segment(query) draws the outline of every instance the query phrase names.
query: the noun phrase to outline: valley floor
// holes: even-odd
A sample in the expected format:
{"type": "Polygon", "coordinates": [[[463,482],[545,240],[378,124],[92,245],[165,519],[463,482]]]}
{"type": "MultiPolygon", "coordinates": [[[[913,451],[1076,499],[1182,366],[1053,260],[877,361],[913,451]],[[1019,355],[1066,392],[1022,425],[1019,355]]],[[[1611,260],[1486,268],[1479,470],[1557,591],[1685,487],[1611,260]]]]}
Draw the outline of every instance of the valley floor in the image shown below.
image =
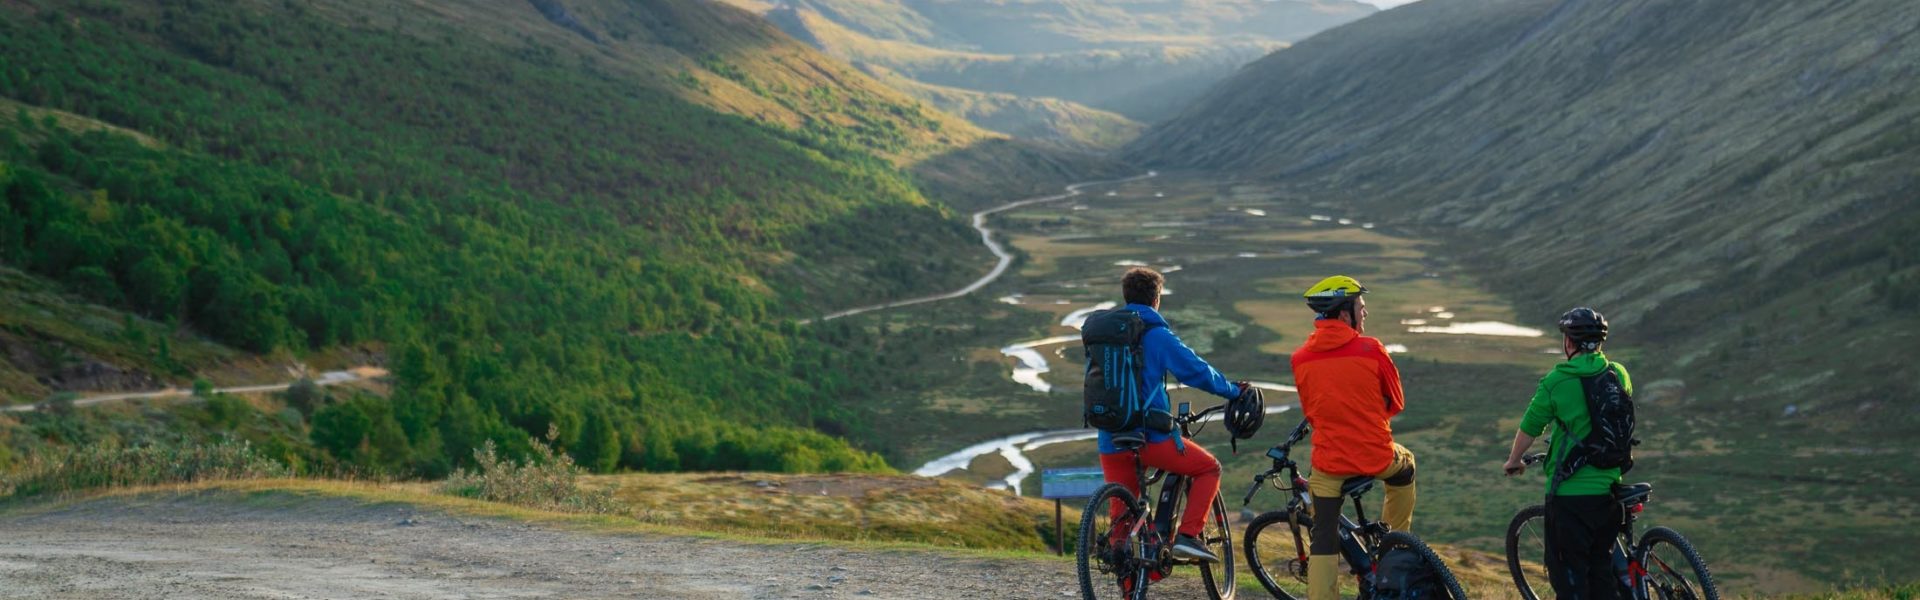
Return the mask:
{"type": "MultiPolygon", "coordinates": [[[[106,498],[0,515],[0,586],[10,598],[673,598],[950,598],[1027,599],[1078,596],[1070,561],[999,558],[925,550],[864,549],[800,543],[755,543],[648,534],[601,534],[487,518],[466,517],[410,505],[275,494],[244,496],[215,492],[106,498]]],[[[1205,597],[1191,574],[1172,583],[1174,597],[1205,597]]]]}

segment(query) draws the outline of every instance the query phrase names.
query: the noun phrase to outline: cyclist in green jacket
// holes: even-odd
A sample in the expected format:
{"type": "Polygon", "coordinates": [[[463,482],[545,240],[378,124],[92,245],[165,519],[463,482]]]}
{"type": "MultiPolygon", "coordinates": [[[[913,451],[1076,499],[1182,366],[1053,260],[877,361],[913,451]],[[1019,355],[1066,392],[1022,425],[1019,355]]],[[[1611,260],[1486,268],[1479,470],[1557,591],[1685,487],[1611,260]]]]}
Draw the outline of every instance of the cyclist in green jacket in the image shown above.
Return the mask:
{"type": "Polygon", "coordinates": [[[1524,472],[1523,456],[1550,423],[1557,428],[1549,449],[1547,473],[1548,485],[1545,565],[1555,594],[1561,600],[1614,600],[1618,594],[1618,578],[1614,571],[1612,546],[1617,529],[1623,521],[1622,507],[1613,499],[1612,488],[1621,481],[1621,469],[1586,465],[1558,482],[1554,476],[1569,450],[1587,436],[1592,426],[1581,380],[1612,368],[1629,395],[1632,385],[1625,367],[1609,361],[1600,349],[1608,330],[1604,315],[1584,306],[1567,312],[1559,321],[1566,361],[1557,365],[1542,378],[1519,425],[1504,470],[1510,477],[1524,472]]]}

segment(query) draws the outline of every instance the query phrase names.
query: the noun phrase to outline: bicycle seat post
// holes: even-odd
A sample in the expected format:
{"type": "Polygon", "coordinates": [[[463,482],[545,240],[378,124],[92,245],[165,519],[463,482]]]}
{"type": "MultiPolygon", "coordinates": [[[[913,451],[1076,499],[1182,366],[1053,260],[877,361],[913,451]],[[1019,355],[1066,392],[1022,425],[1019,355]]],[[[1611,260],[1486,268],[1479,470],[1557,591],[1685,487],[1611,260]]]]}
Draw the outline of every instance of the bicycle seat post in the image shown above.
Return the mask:
{"type": "Polygon", "coordinates": [[[1138,490],[1136,496],[1141,504],[1144,505],[1150,504],[1146,501],[1148,485],[1146,469],[1140,448],[1135,448],[1131,450],[1136,478],[1135,479],[1138,490]]]}
{"type": "Polygon", "coordinates": [[[1356,512],[1357,524],[1366,526],[1369,522],[1364,512],[1364,507],[1361,499],[1362,493],[1355,493],[1350,496],[1356,512]]]}

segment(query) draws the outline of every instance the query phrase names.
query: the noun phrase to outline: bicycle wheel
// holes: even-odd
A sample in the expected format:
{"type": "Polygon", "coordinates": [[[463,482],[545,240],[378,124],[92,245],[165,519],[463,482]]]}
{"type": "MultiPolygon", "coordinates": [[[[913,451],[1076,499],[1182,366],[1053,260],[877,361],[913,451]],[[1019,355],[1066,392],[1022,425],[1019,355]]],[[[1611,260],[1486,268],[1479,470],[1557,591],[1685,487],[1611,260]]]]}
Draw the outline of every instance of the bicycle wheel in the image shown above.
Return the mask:
{"type": "Polygon", "coordinates": [[[1210,597],[1216,600],[1234,600],[1237,594],[1236,572],[1230,526],[1223,500],[1216,494],[1203,536],[1206,547],[1222,559],[1218,565],[1202,563],[1200,569],[1203,581],[1210,597]]]}
{"type": "Polygon", "coordinates": [[[1260,515],[1250,522],[1243,536],[1244,560],[1248,570],[1274,598],[1281,600],[1296,600],[1296,596],[1285,589],[1283,585],[1301,590],[1300,597],[1304,597],[1307,573],[1308,542],[1312,526],[1310,517],[1298,511],[1272,511],[1260,515]]]}
{"type": "Polygon", "coordinates": [[[1541,596],[1535,592],[1536,588],[1551,597],[1552,589],[1544,565],[1546,548],[1545,505],[1532,505],[1518,512],[1508,527],[1505,540],[1507,564],[1520,598],[1524,600],[1539,600],[1541,596]],[[1531,560],[1535,562],[1527,563],[1522,560],[1531,560]]]}
{"type": "Polygon", "coordinates": [[[1636,583],[1645,598],[1652,600],[1718,600],[1717,589],[1707,565],[1687,540],[1677,532],[1665,527],[1653,527],[1643,535],[1635,550],[1635,556],[1640,557],[1640,566],[1644,571],[1636,583]]]}
{"type": "Polygon", "coordinates": [[[1133,589],[1136,581],[1144,581],[1143,570],[1133,565],[1126,544],[1127,529],[1140,518],[1134,494],[1118,484],[1106,484],[1097,490],[1083,511],[1077,542],[1076,563],[1082,596],[1085,600],[1116,599],[1128,597],[1144,597],[1144,589],[1133,589]],[[1115,502],[1125,507],[1119,520],[1112,519],[1112,507],[1115,502]]]}
{"type": "Polygon", "coordinates": [[[1394,531],[1382,537],[1372,556],[1376,562],[1389,551],[1398,548],[1412,550],[1421,556],[1433,575],[1437,575],[1442,585],[1450,597],[1455,600],[1465,600],[1466,596],[1454,575],[1441,558],[1416,536],[1408,532],[1394,531]]]}

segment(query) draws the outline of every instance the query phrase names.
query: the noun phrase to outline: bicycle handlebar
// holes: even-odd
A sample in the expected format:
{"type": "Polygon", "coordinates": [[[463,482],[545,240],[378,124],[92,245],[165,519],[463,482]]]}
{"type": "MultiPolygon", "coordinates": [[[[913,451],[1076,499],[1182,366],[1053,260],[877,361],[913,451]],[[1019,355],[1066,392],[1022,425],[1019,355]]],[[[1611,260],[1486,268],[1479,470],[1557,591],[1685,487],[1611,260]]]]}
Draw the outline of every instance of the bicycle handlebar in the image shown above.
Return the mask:
{"type": "Polygon", "coordinates": [[[1537,464],[1544,461],[1547,457],[1547,453],[1535,453],[1523,457],[1522,463],[1529,466],[1537,464]]]}
{"type": "Polygon", "coordinates": [[[1197,413],[1179,416],[1178,419],[1182,424],[1190,424],[1199,422],[1207,416],[1217,412],[1225,411],[1226,405],[1222,404],[1209,408],[1197,413]]]}
{"type": "Polygon", "coordinates": [[[1290,448],[1294,444],[1302,440],[1311,430],[1309,423],[1303,419],[1289,435],[1289,437],[1280,446],[1290,448]]]}
{"type": "Polygon", "coordinates": [[[1302,420],[1290,433],[1287,439],[1269,450],[1267,455],[1274,460],[1272,466],[1268,471],[1255,475],[1253,484],[1243,498],[1243,506],[1250,504],[1252,498],[1257,492],[1262,484],[1270,478],[1295,465],[1290,458],[1291,446],[1304,439],[1311,431],[1308,421],[1302,420]]]}

